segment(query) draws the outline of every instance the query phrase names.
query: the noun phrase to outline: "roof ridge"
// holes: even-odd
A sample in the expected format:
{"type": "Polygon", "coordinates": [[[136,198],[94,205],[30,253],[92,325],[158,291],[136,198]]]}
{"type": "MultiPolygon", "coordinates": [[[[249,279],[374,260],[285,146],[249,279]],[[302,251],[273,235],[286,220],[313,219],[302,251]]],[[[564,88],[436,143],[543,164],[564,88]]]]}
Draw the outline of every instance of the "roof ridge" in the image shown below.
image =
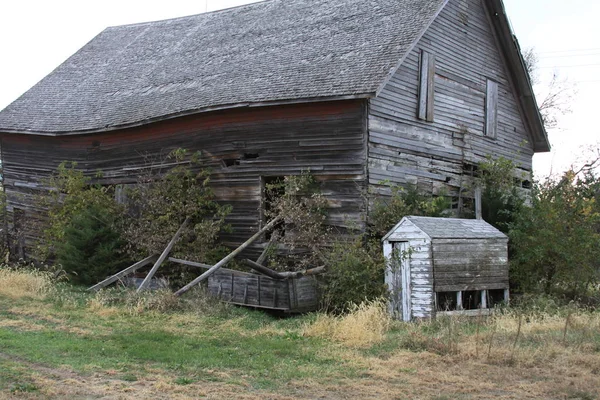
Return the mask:
{"type": "Polygon", "coordinates": [[[105,30],[110,29],[133,27],[158,24],[164,22],[168,22],[180,20],[196,18],[198,17],[214,15],[220,13],[230,12],[237,9],[244,8],[249,8],[266,3],[281,1],[282,0],[259,0],[251,3],[243,4],[226,8],[203,12],[195,14],[156,20],[140,22],[128,24],[116,25],[112,25],[105,28],[105,30]]]}

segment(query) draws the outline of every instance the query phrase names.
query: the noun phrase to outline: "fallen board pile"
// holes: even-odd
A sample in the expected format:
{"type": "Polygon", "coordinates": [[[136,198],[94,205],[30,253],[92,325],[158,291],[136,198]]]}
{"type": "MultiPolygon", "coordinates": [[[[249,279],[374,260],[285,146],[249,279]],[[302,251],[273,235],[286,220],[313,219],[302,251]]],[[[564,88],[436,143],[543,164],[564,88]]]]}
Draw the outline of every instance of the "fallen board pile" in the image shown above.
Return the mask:
{"type": "Polygon", "coordinates": [[[251,273],[222,268],[264,234],[275,226],[281,218],[275,218],[258,232],[216,264],[210,265],[168,257],[170,252],[190,220],[187,217],[161,255],[156,254],[142,260],[89,288],[90,291],[96,291],[118,281],[144,267],[153,263],[152,268],[138,288],[138,292],[148,288],[154,275],[165,260],[175,263],[207,270],[182,288],[176,291],[174,295],[181,296],[202,281],[208,280],[208,293],[228,303],[245,306],[294,313],[313,311],[319,306],[319,300],[317,282],[314,276],[324,272],[324,266],[304,271],[286,272],[278,272],[262,265],[270,249],[274,244],[273,239],[268,245],[256,262],[251,260],[244,260],[256,273],[251,273]]]}

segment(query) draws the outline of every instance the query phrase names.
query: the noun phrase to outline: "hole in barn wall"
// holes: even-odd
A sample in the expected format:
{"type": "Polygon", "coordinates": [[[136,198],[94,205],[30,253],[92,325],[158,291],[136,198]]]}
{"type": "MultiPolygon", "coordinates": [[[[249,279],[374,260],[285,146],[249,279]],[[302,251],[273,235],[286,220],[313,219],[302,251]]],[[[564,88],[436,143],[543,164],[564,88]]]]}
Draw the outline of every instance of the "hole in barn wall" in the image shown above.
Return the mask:
{"type": "Polygon", "coordinates": [[[259,158],[259,154],[255,153],[244,153],[243,158],[244,160],[255,159],[259,158]]]}
{"type": "Polygon", "coordinates": [[[223,159],[222,161],[222,165],[226,168],[227,168],[240,165],[240,159],[223,159]]]}

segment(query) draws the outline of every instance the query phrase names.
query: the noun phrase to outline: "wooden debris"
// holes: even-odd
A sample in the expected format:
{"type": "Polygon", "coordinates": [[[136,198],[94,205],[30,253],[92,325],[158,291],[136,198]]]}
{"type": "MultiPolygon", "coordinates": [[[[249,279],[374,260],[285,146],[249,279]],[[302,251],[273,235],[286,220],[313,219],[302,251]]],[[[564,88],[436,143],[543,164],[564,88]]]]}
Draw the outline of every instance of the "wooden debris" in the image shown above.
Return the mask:
{"type": "Polygon", "coordinates": [[[191,218],[187,217],[186,218],[165,249],[151,269],[146,277],[140,286],[137,290],[137,293],[147,288],[151,280],[155,273],[166,258],[181,235],[184,229],[187,225],[190,219],[191,218]]]}
{"type": "Polygon", "coordinates": [[[276,245],[277,241],[279,237],[278,231],[274,231],[272,235],[270,240],[265,248],[256,261],[256,263],[263,265],[266,260],[268,256],[271,251],[276,245]]]}
{"type": "Polygon", "coordinates": [[[250,266],[255,270],[261,273],[274,279],[284,280],[287,279],[320,274],[326,270],[324,266],[317,267],[312,269],[292,272],[278,272],[257,263],[249,259],[245,259],[244,262],[250,266]]]}
{"type": "Polygon", "coordinates": [[[93,286],[87,289],[90,291],[96,291],[113,283],[125,276],[136,271],[136,270],[156,261],[159,258],[158,253],[148,257],[115,274],[93,286]]]}
{"type": "Polygon", "coordinates": [[[220,268],[225,265],[264,234],[266,232],[273,228],[283,217],[278,216],[272,220],[258,232],[228,255],[213,266],[207,271],[174,293],[176,296],[180,296],[190,290],[194,286],[206,279],[220,268]]]}

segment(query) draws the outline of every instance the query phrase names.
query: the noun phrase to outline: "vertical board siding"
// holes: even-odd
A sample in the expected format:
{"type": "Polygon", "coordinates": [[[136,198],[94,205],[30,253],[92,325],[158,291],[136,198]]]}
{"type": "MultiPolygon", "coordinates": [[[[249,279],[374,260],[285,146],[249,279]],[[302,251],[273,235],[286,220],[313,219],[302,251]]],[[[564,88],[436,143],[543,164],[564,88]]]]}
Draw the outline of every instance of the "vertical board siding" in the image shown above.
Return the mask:
{"type": "MultiPolygon", "coordinates": [[[[410,269],[412,318],[429,318],[433,316],[435,295],[433,289],[433,268],[431,252],[431,241],[427,235],[410,221],[405,220],[403,223],[396,227],[395,231],[386,241],[386,243],[401,242],[407,242],[411,251],[410,258],[410,269]]],[[[386,274],[386,282],[396,282],[396,285],[401,284],[401,280],[400,271],[394,271],[388,267],[386,274]]],[[[402,302],[402,295],[401,290],[396,289],[391,294],[398,298],[391,301],[394,305],[402,302]]],[[[391,247],[387,247],[387,251],[391,253],[391,247]]]]}
{"type": "Polygon", "coordinates": [[[498,49],[490,23],[480,0],[450,0],[377,98],[370,100],[369,116],[368,169],[369,183],[377,192],[386,193],[380,182],[386,180],[399,185],[410,183],[438,192],[443,191],[454,196],[466,184],[462,168],[464,163],[476,164],[488,155],[501,156],[515,161],[523,171],[531,171],[533,148],[506,72],[504,61],[498,49]],[[421,54],[435,55],[435,68],[434,117],[432,122],[422,121],[423,79],[421,54]],[[491,104],[496,99],[497,114],[486,113],[486,104],[491,104]],[[491,99],[487,92],[493,89],[498,96],[491,99]]]}
{"type": "MultiPolygon", "coordinates": [[[[4,184],[10,212],[14,207],[25,209],[28,219],[40,214],[35,202],[35,195],[46,190],[45,181],[61,161],[74,161],[90,176],[95,176],[97,171],[102,171],[101,184],[132,184],[150,166],[163,164],[166,156],[174,149],[181,148],[202,152],[202,164],[211,170],[211,184],[218,200],[233,205],[233,211],[228,220],[234,232],[224,236],[227,244],[234,245],[244,241],[259,229],[261,198],[260,177],[294,175],[309,170],[321,184],[321,189],[329,204],[328,223],[342,231],[349,226],[364,227],[362,192],[365,188],[365,103],[361,101],[342,101],[335,102],[239,109],[199,114],[112,132],[55,137],[3,134],[3,148],[4,184]],[[225,159],[235,160],[232,166],[225,167],[225,159]]],[[[29,232],[30,243],[35,239],[35,232],[29,232]]]]}

